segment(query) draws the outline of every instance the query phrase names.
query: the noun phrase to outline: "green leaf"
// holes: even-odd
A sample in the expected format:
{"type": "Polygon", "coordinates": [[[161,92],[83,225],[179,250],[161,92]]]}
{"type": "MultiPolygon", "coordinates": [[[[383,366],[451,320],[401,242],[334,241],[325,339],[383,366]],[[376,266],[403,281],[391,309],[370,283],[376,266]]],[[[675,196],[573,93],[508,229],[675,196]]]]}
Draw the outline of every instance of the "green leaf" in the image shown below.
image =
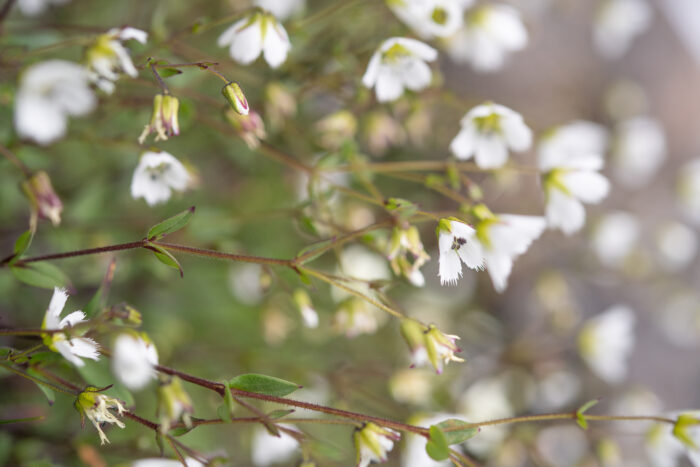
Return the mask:
{"type": "Polygon", "coordinates": [[[412,216],[418,211],[418,206],[411,202],[407,200],[399,198],[389,198],[384,204],[386,209],[397,214],[400,220],[404,221],[409,219],[412,216]]]}
{"type": "Polygon", "coordinates": [[[11,270],[17,279],[27,284],[38,287],[51,289],[55,287],[64,287],[69,284],[69,280],[62,271],[52,264],[43,262],[37,262],[19,266],[17,265],[11,266],[11,270]]]}
{"type": "Polygon", "coordinates": [[[158,68],[158,74],[162,77],[160,78],[165,78],[180,74],[182,73],[182,71],[178,69],[174,68],[158,68]]]}
{"type": "Polygon", "coordinates": [[[432,425],[429,430],[430,437],[426,445],[426,452],[431,458],[437,461],[445,460],[449,458],[449,446],[445,435],[441,429],[436,425],[432,425]]]}
{"type": "Polygon", "coordinates": [[[44,419],[46,417],[42,416],[34,416],[36,417],[32,417],[15,419],[0,420],[0,425],[5,424],[20,423],[34,421],[39,421],[44,419]]]}
{"type": "Polygon", "coordinates": [[[33,237],[34,233],[31,228],[20,235],[16,241],[14,247],[14,251],[15,257],[10,263],[15,261],[28,249],[31,244],[33,237]]]}
{"type": "MultiPolygon", "coordinates": [[[[51,388],[39,383],[35,383],[37,387],[41,390],[46,397],[50,406],[52,406],[55,401],[55,393],[51,388]]],[[[28,369],[27,372],[30,375],[38,379],[42,379],[40,374],[35,371],[31,369],[28,369]]]]}
{"type": "Polygon", "coordinates": [[[262,394],[280,397],[285,396],[302,387],[294,383],[275,377],[257,374],[244,374],[232,378],[229,382],[229,387],[235,389],[262,394]]]}
{"type": "Polygon", "coordinates": [[[588,427],[587,421],[584,414],[587,410],[599,403],[599,399],[594,399],[589,401],[584,404],[576,411],[577,423],[582,429],[586,430],[588,427]]]}
{"type": "Polygon", "coordinates": [[[164,264],[168,266],[176,269],[180,272],[180,276],[184,278],[184,271],[175,257],[162,247],[149,243],[145,247],[153,252],[156,258],[164,264]]]}
{"type": "Polygon", "coordinates": [[[231,392],[227,386],[226,388],[226,382],[223,380],[223,384],[226,389],[224,395],[224,399],[226,410],[224,414],[227,418],[222,418],[223,421],[231,421],[233,417],[235,407],[233,398],[231,392]]]}
{"type": "Polygon", "coordinates": [[[183,427],[179,427],[171,429],[168,433],[168,434],[172,436],[177,437],[181,436],[190,432],[194,427],[195,426],[191,427],[181,426],[183,427]]]}
{"type": "Polygon", "coordinates": [[[464,421],[457,419],[449,419],[435,425],[442,430],[448,445],[460,444],[476,435],[479,431],[479,427],[470,426],[470,424],[464,421]]]}
{"type": "Polygon", "coordinates": [[[286,416],[296,411],[294,410],[296,409],[277,409],[279,410],[274,410],[268,413],[267,416],[270,419],[278,419],[286,416]]]}
{"type": "Polygon", "coordinates": [[[302,261],[298,263],[300,266],[314,260],[321,255],[328,251],[326,247],[332,243],[335,239],[331,238],[318,242],[309,245],[301,250],[296,256],[298,258],[302,256],[309,255],[302,261]]]}
{"type": "Polygon", "coordinates": [[[188,209],[153,226],[148,232],[146,238],[149,240],[158,240],[168,235],[185,227],[193,215],[195,210],[194,205],[188,209]]]}

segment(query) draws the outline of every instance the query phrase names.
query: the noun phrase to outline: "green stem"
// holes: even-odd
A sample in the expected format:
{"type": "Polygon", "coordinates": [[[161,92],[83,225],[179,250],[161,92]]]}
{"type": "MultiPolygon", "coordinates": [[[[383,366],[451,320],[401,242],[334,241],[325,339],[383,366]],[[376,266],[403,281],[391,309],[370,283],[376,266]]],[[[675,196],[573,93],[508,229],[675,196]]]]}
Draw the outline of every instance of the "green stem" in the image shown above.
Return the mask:
{"type": "Polygon", "coordinates": [[[144,240],[140,241],[95,248],[71,251],[62,253],[38,256],[22,259],[15,262],[13,266],[20,266],[28,263],[61,259],[88,255],[99,254],[108,252],[117,251],[140,248],[144,247],[144,240]]]}
{"type": "MultiPolygon", "coordinates": [[[[575,412],[562,413],[531,415],[505,418],[469,424],[470,427],[478,427],[527,422],[537,422],[557,420],[576,420],[579,415],[575,412]]],[[[582,416],[589,421],[653,421],[663,423],[675,424],[675,420],[658,416],[628,416],[606,415],[584,415],[582,416]]],[[[444,431],[451,431],[449,428],[444,431]]]]}
{"type": "Polygon", "coordinates": [[[42,385],[51,389],[58,392],[73,396],[77,396],[77,392],[70,391],[52,383],[43,380],[35,377],[29,374],[10,365],[0,362],[0,366],[37,384],[42,385]]]}
{"type": "MultiPolygon", "coordinates": [[[[43,343],[34,346],[26,350],[19,353],[10,355],[9,359],[14,361],[21,358],[42,348],[44,344],[43,343]]],[[[2,335],[2,331],[0,329],[0,335],[2,335]]]]}
{"type": "Polygon", "coordinates": [[[252,256],[227,253],[187,246],[154,241],[150,242],[165,249],[185,253],[212,258],[251,263],[287,266],[292,267],[292,260],[252,256]]]}
{"type": "MultiPolygon", "coordinates": [[[[493,172],[495,169],[482,169],[472,162],[437,161],[429,160],[420,160],[418,161],[404,161],[363,163],[342,165],[330,167],[320,168],[317,170],[325,172],[353,172],[359,169],[377,173],[405,172],[446,170],[450,165],[464,171],[473,172],[493,172]]],[[[518,166],[507,165],[497,170],[510,170],[526,174],[539,174],[540,170],[536,167],[518,166]]]]}

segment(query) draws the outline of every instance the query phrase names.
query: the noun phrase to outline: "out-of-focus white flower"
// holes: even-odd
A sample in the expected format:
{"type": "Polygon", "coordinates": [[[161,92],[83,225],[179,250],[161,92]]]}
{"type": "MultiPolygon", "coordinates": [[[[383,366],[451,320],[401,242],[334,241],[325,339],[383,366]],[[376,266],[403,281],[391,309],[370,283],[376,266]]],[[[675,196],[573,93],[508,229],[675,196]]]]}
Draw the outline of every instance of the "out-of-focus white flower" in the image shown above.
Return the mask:
{"type": "Polygon", "coordinates": [[[449,218],[440,220],[437,231],[439,248],[439,276],[442,285],[456,285],[458,279],[462,277],[462,261],[467,267],[477,270],[484,268],[484,254],[480,243],[476,237],[476,229],[455,218],[449,218]]]}
{"type": "MultiPolygon", "coordinates": [[[[161,458],[148,458],[146,459],[142,459],[135,461],[131,464],[131,467],[182,467],[182,462],[178,460],[161,458]]],[[[203,467],[205,465],[195,459],[188,457],[184,459],[184,460],[187,467],[203,467]]]]}
{"type": "Polygon", "coordinates": [[[309,328],[314,328],[318,327],[319,319],[316,311],[307,292],[303,289],[296,289],[293,294],[293,300],[302,317],[305,326],[309,328]]]}
{"type": "Polygon", "coordinates": [[[252,64],[262,53],[270,67],[277,68],[286,60],[291,44],[285,28],[281,25],[273,15],[263,11],[256,11],[233,24],[220,35],[217,42],[219,47],[229,47],[229,53],[234,60],[244,65],[252,64]]]}
{"type": "Polygon", "coordinates": [[[652,11],[646,0],[604,0],[599,6],[594,24],[593,37],[595,45],[602,55],[611,59],[619,58],[627,52],[635,38],[643,33],[651,25],[652,11]]]}
{"type": "Polygon", "coordinates": [[[306,4],[306,0],[253,0],[254,5],[268,11],[281,21],[283,21],[297,14],[303,10],[306,4]]]}
{"type": "Polygon", "coordinates": [[[580,463],[589,450],[589,446],[586,434],[578,427],[572,424],[547,427],[538,431],[536,444],[537,451],[547,463],[547,465],[560,466],[574,466],[580,463]]]}
{"type": "Polygon", "coordinates": [[[241,303],[251,306],[259,304],[269,284],[269,276],[265,274],[262,268],[259,264],[247,263],[239,263],[231,267],[229,271],[229,284],[231,292],[241,303]]]}
{"type": "Polygon", "coordinates": [[[502,68],[509,54],[524,49],[528,42],[528,33],[517,11],[510,6],[489,4],[478,7],[469,12],[464,26],[446,41],[446,50],[449,56],[457,63],[469,63],[476,70],[482,72],[493,72],[502,68]]]}
{"type": "Polygon", "coordinates": [[[394,117],[383,111],[376,111],[368,114],[364,121],[363,129],[363,133],[370,151],[371,155],[382,156],[392,146],[398,146],[404,143],[406,139],[406,133],[400,124],[394,117]]]}
{"type": "MultiPolygon", "coordinates": [[[[339,258],[339,266],[338,273],[353,281],[345,285],[359,292],[369,295],[375,294],[369,284],[370,282],[390,280],[391,274],[386,259],[362,246],[358,245],[351,245],[343,250],[339,258]]],[[[332,296],[338,302],[352,295],[348,292],[344,291],[337,288],[331,288],[332,296]]]]}
{"type": "MultiPolygon", "coordinates": [[[[99,346],[95,341],[89,338],[81,337],[72,337],[76,332],[70,332],[68,336],[66,334],[53,332],[53,333],[43,335],[43,342],[52,350],[59,353],[70,362],[79,367],[85,366],[81,358],[89,358],[96,361],[99,359],[99,346]]],[[[64,289],[54,288],[54,292],[44,318],[42,329],[49,330],[65,329],[69,332],[71,327],[86,322],[86,315],[81,311],[75,311],[60,319],[60,315],[66,303],[68,296],[64,289]]]]}
{"type": "Polygon", "coordinates": [[[680,175],[678,185],[679,202],[686,216],[697,225],[700,225],[700,159],[694,159],[683,166],[680,171],[680,175]]]}
{"type": "Polygon", "coordinates": [[[193,413],[193,406],[190,397],[183,388],[180,380],[176,375],[168,380],[161,379],[158,389],[158,412],[160,419],[160,433],[167,433],[173,423],[182,419],[184,423],[187,427],[191,427],[191,421],[190,414],[193,413]]]}
{"type": "Polygon", "coordinates": [[[426,39],[437,37],[447,37],[453,34],[462,26],[464,9],[471,5],[472,0],[465,1],[451,0],[387,0],[388,5],[400,20],[413,29],[417,34],[426,39]]]}
{"type": "Polygon", "coordinates": [[[700,411],[693,410],[689,411],[679,411],[665,415],[666,417],[676,419],[675,425],[656,423],[647,432],[645,446],[647,455],[654,467],[676,467],[681,456],[685,453],[693,466],[700,466],[700,411]]]}
{"type": "Polygon", "coordinates": [[[102,444],[109,443],[108,439],[102,430],[102,426],[107,423],[114,424],[121,428],[125,427],[124,423],[113,414],[109,409],[116,409],[119,416],[121,416],[125,410],[120,400],[108,396],[100,393],[98,389],[93,387],[89,387],[78,395],[75,405],[81,416],[81,422],[84,427],[84,416],[90,420],[97,430],[102,444]]]}
{"type": "Polygon", "coordinates": [[[691,348],[700,346],[700,300],[695,293],[685,292],[670,298],[668,302],[658,310],[655,316],[659,323],[661,330],[666,336],[669,342],[677,346],[691,348]]]}
{"type": "Polygon", "coordinates": [[[520,114],[502,105],[491,103],[486,103],[473,108],[460,121],[461,129],[450,145],[451,152],[459,159],[466,160],[474,156],[476,163],[480,168],[493,169],[503,166],[507,162],[509,148],[514,151],[525,151],[532,145],[532,133],[520,114]]]}
{"type": "Polygon", "coordinates": [[[114,90],[115,86],[114,82],[118,79],[120,73],[124,73],[134,78],[138,76],[138,72],[133,63],[128,51],[121,42],[133,39],[143,44],[147,41],[148,34],[144,31],[129,27],[111,29],[106,33],[99,36],[86,52],[86,64],[89,71],[89,77],[92,82],[103,91],[110,95],[114,90]]]}
{"type": "Polygon", "coordinates": [[[621,383],[627,375],[627,360],[634,348],[634,329],[635,318],[633,310],[626,306],[616,305],[597,316],[587,320],[578,336],[578,345],[580,354],[584,360],[595,374],[603,380],[609,383],[621,383]]]}
{"type": "Polygon", "coordinates": [[[156,371],[154,367],[158,364],[158,355],[155,345],[145,336],[137,336],[126,333],[118,335],[114,345],[112,363],[112,368],[115,375],[125,386],[132,390],[137,390],[142,388],[147,385],[150,381],[156,377],[156,371]]]}
{"type": "Polygon", "coordinates": [[[617,126],[612,149],[612,166],[615,178],[625,185],[631,188],[637,188],[648,183],[657,172],[666,158],[667,154],[666,140],[664,131],[660,124],[657,120],[647,117],[637,117],[622,122],[617,126]]]}
{"type": "Polygon", "coordinates": [[[537,392],[536,409],[543,411],[552,411],[559,410],[574,402],[580,393],[581,389],[581,382],[577,374],[573,372],[565,370],[556,370],[547,374],[537,382],[537,392]]]}
{"type": "Polygon", "coordinates": [[[358,467],[366,467],[371,463],[386,462],[388,452],[392,450],[394,443],[400,439],[400,433],[388,428],[382,427],[372,422],[367,422],[361,429],[357,429],[354,434],[354,439],[357,452],[357,461],[356,463],[358,467]]]}
{"type": "Polygon", "coordinates": [[[532,242],[540,236],[546,227],[546,223],[543,217],[506,214],[495,215],[483,203],[472,210],[478,221],[476,225],[476,241],[480,243],[484,258],[484,264],[490,276],[495,289],[499,293],[505,290],[512,268],[514,259],[524,253],[529,247],[532,242]]]}
{"type": "Polygon", "coordinates": [[[333,318],[333,327],[336,332],[343,333],[346,337],[353,338],[361,334],[373,334],[385,320],[386,316],[384,312],[369,304],[363,299],[356,297],[351,297],[341,302],[333,318]]]}
{"type": "Polygon", "coordinates": [[[190,176],[185,167],[173,156],[165,151],[153,152],[148,151],[142,154],[138,165],[134,172],[131,185],[131,194],[134,199],[143,198],[151,206],[167,201],[170,197],[173,190],[184,191],[190,181],[190,176]]]}
{"type": "Polygon", "coordinates": [[[600,262],[609,267],[620,267],[629,256],[636,244],[640,235],[641,229],[638,221],[632,214],[620,211],[616,211],[605,215],[597,224],[593,232],[592,241],[592,246],[600,262]]]}
{"type": "Polygon", "coordinates": [[[399,37],[395,37],[384,41],[372,56],[362,80],[365,87],[370,88],[375,87],[376,98],[380,102],[393,101],[401,97],[405,89],[416,91],[422,90],[430,84],[432,77],[432,71],[426,62],[431,62],[435,60],[438,54],[436,50],[428,45],[414,39],[399,37]]]}
{"type": "MultiPolygon", "coordinates": [[[[251,450],[251,454],[253,465],[260,467],[266,467],[275,464],[289,461],[299,449],[299,442],[293,437],[280,429],[280,436],[274,436],[267,431],[264,427],[256,426],[253,436],[251,450]]],[[[294,427],[289,425],[280,425],[289,429],[294,429],[294,427]]]]}
{"type": "Polygon", "coordinates": [[[433,377],[430,371],[417,368],[401,369],[393,375],[389,382],[389,388],[393,398],[398,402],[419,405],[428,405],[433,389],[433,377]]]}
{"type": "Polygon", "coordinates": [[[681,270],[690,264],[697,254],[698,246],[697,234],[692,229],[681,223],[676,221],[664,223],[658,230],[656,237],[656,244],[659,254],[659,259],[662,266],[667,270],[673,272],[681,270]]]}
{"type": "Polygon", "coordinates": [[[17,5],[23,15],[28,16],[36,16],[42,13],[47,10],[50,6],[54,5],[56,6],[63,5],[69,2],[71,0],[18,0],[17,5]]]}
{"type": "MultiPolygon", "coordinates": [[[[459,403],[459,412],[467,421],[476,422],[510,417],[514,415],[514,411],[508,397],[506,384],[503,378],[497,376],[482,379],[471,385],[461,397],[459,403]]],[[[466,441],[465,445],[470,451],[479,456],[486,456],[498,449],[508,433],[508,426],[486,426],[481,428],[478,435],[466,441]]]]}
{"type": "Polygon", "coordinates": [[[603,154],[607,137],[603,128],[590,122],[576,122],[553,130],[541,141],[538,151],[538,164],[543,176],[543,182],[546,199],[546,216],[549,227],[561,229],[565,234],[569,235],[581,229],[585,222],[585,211],[582,203],[596,204],[608,195],[610,186],[609,181],[598,172],[603,166],[603,154]]]}
{"type": "Polygon", "coordinates": [[[47,145],[66,135],[68,116],[81,116],[89,113],[95,108],[96,99],[88,83],[88,71],[78,64],[62,60],[49,60],[32,65],[22,73],[15,101],[14,116],[14,124],[19,137],[30,139],[41,145],[47,145]]]}
{"type": "MultiPolygon", "coordinates": [[[[401,463],[401,467],[444,467],[454,465],[448,460],[439,462],[432,459],[426,452],[426,446],[427,440],[425,437],[411,433],[406,433],[405,438],[405,442],[402,454],[401,463]]],[[[452,418],[460,418],[458,416],[447,414],[437,414],[428,417],[424,416],[413,417],[408,421],[413,425],[428,428],[431,426],[452,418]]]]}

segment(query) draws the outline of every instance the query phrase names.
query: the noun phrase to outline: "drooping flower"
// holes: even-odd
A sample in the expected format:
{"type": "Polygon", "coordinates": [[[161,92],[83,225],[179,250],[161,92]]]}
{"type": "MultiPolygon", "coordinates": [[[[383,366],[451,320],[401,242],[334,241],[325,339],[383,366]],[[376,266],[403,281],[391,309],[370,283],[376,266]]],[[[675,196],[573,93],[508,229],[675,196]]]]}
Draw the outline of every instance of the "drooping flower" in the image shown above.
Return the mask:
{"type": "Polygon", "coordinates": [[[484,204],[474,207],[473,212],[479,221],[475,224],[476,234],[476,240],[480,245],[483,253],[485,266],[490,276],[496,291],[501,292],[505,290],[512,268],[514,259],[524,253],[529,247],[531,243],[541,235],[547,225],[544,217],[507,214],[493,214],[484,204]]]}
{"type": "Polygon", "coordinates": [[[146,335],[139,336],[126,333],[119,335],[115,341],[112,362],[112,368],[115,375],[126,387],[132,390],[137,390],[146,386],[151,380],[155,379],[156,375],[155,367],[158,363],[158,354],[155,346],[146,335]]]}
{"type": "Polygon", "coordinates": [[[266,139],[267,135],[264,122],[259,113],[254,110],[245,115],[238,112],[230,107],[225,113],[225,118],[252,151],[260,146],[260,141],[266,139]]]}
{"type": "Polygon", "coordinates": [[[388,428],[382,427],[372,422],[364,423],[362,428],[357,429],[354,434],[354,439],[357,452],[357,461],[356,463],[358,467],[366,467],[372,462],[386,462],[388,452],[392,450],[394,443],[400,440],[400,433],[388,428]]]}
{"type": "Polygon", "coordinates": [[[425,279],[420,269],[431,257],[425,252],[418,230],[414,225],[407,228],[395,227],[393,230],[389,246],[388,258],[393,272],[397,275],[402,275],[416,287],[421,287],[425,285],[425,279]]]}
{"type": "Polygon", "coordinates": [[[464,362],[464,359],[458,357],[454,354],[462,351],[456,344],[456,340],[460,340],[458,336],[444,334],[433,325],[426,326],[412,319],[403,319],[401,325],[401,332],[411,351],[411,358],[412,366],[419,367],[429,364],[433,366],[438,374],[442,373],[445,365],[451,361],[460,362],[464,362]]]}
{"type": "Polygon", "coordinates": [[[307,0],[253,0],[254,5],[268,11],[281,21],[283,21],[295,15],[303,10],[307,0]]]}
{"type": "Polygon", "coordinates": [[[138,165],[134,172],[131,185],[131,194],[134,199],[143,198],[151,206],[167,201],[170,197],[173,190],[182,191],[186,189],[190,180],[190,175],[182,164],[173,156],[165,151],[157,152],[148,151],[142,154],[138,165]]]}
{"type": "Polygon", "coordinates": [[[448,39],[446,43],[446,50],[449,56],[457,63],[468,63],[476,70],[482,72],[491,72],[496,71],[503,67],[508,56],[513,52],[524,49],[528,42],[528,34],[517,11],[511,6],[490,4],[478,7],[469,12],[464,26],[448,39]]]}
{"type": "Polygon", "coordinates": [[[619,58],[627,52],[635,38],[648,29],[652,19],[652,10],[646,0],[604,0],[599,6],[594,25],[593,37],[595,45],[604,57],[612,59],[619,58]]]}
{"type": "Polygon", "coordinates": [[[126,74],[133,78],[138,77],[138,72],[133,63],[128,51],[122,42],[133,39],[143,44],[147,41],[148,33],[139,29],[128,27],[112,29],[98,36],[94,43],[89,47],[86,53],[86,62],[89,72],[89,78],[94,84],[107,94],[113,93],[115,86],[114,82],[119,78],[120,73],[126,74]]]}
{"type": "Polygon", "coordinates": [[[449,218],[440,220],[437,230],[439,249],[439,276],[442,284],[456,285],[457,281],[462,275],[462,262],[471,269],[483,269],[484,263],[484,254],[481,246],[476,237],[476,229],[455,218],[449,218]]]}
{"type": "Polygon", "coordinates": [[[90,113],[96,105],[96,99],[88,83],[88,71],[78,64],[62,60],[50,60],[30,66],[23,72],[15,100],[14,117],[14,125],[19,136],[32,140],[41,145],[47,145],[66,135],[68,116],[81,116],[90,113]]]}
{"type": "Polygon", "coordinates": [[[155,141],[166,140],[171,136],[175,135],[179,135],[179,125],[178,116],[179,100],[175,97],[171,95],[158,94],[154,97],[153,110],[150,122],[145,127],[138,139],[139,144],[143,144],[147,136],[152,133],[156,133],[155,141]]]}
{"type": "Polygon", "coordinates": [[[32,210],[37,214],[39,218],[51,220],[52,224],[57,227],[60,224],[63,205],[60,199],[54,190],[50,179],[48,175],[45,171],[38,171],[22,183],[22,187],[32,206],[32,210]]]}
{"type": "Polygon", "coordinates": [[[252,64],[262,53],[269,66],[273,68],[279,67],[286,59],[291,46],[289,38],[285,29],[272,14],[259,10],[257,10],[233,24],[220,35],[217,42],[219,47],[229,47],[229,53],[234,60],[244,65],[252,64]]]}
{"type": "Polygon", "coordinates": [[[437,50],[415,39],[396,37],[384,41],[372,56],[362,80],[365,87],[370,88],[374,87],[376,96],[379,102],[393,101],[401,97],[405,89],[419,91],[425,88],[430,84],[432,77],[432,71],[426,62],[433,62],[437,57],[437,50]]]}
{"type": "Polygon", "coordinates": [[[514,151],[525,151],[532,145],[532,133],[520,114],[502,105],[491,103],[486,103],[473,108],[460,121],[461,129],[450,145],[451,152],[460,160],[466,160],[474,157],[477,165],[481,168],[488,169],[494,169],[502,166],[507,162],[509,148],[514,151]]]}
{"type": "Polygon", "coordinates": [[[65,289],[55,288],[42,325],[42,329],[49,330],[65,329],[71,331],[68,335],[58,332],[43,335],[44,344],[54,351],[58,352],[71,363],[79,367],[85,366],[81,358],[89,358],[95,361],[99,359],[99,346],[94,340],[84,337],[71,337],[77,332],[72,332],[70,328],[82,323],[86,322],[86,315],[81,311],[74,311],[60,320],[60,316],[68,297],[65,289]]]}
{"type": "MultiPolygon", "coordinates": [[[[299,451],[299,442],[292,436],[284,431],[280,430],[278,437],[271,434],[263,426],[258,426],[254,430],[251,448],[251,455],[253,464],[258,467],[266,467],[275,464],[289,462],[295,453],[299,451]]],[[[281,425],[289,429],[295,429],[290,425],[281,425]]]]}
{"type": "Polygon", "coordinates": [[[616,211],[606,215],[598,222],[593,231],[592,242],[593,249],[601,263],[609,267],[620,267],[629,256],[635,246],[641,232],[641,228],[638,221],[632,214],[621,211],[616,211]]]}
{"type": "Polygon", "coordinates": [[[160,429],[161,433],[167,433],[173,423],[182,419],[186,426],[191,426],[191,419],[190,415],[194,411],[192,403],[189,396],[182,386],[181,381],[176,375],[168,379],[162,378],[158,390],[158,415],[160,419],[160,429]]]}
{"type": "Polygon", "coordinates": [[[631,188],[638,188],[648,183],[660,168],[667,156],[666,140],[664,131],[659,122],[652,118],[646,117],[636,117],[622,122],[617,126],[612,147],[612,166],[615,178],[625,185],[631,188]]]}
{"type": "Polygon", "coordinates": [[[78,395],[75,406],[81,416],[81,423],[84,427],[84,417],[88,417],[99,433],[101,444],[109,443],[107,436],[103,433],[102,427],[105,423],[114,424],[121,428],[125,427],[124,423],[108,409],[116,409],[119,416],[121,416],[125,410],[122,402],[118,399],[100,393],[100,389],[90,386],[78,395]]]}
{"type": "Polygon", "coordinates": [[[453,0],[387,0],[389,6],[399,19],[407,25],[423,38],[428,39],[436,37],[447,37],[455,33],[463,23],[463,12],[473,1],[453,0]]]}
{"type": "Polygon", "coordinates": [[[579,353],[594,373],[603,380],[609,383],[621,383],[627,375],[627,360],[633,350],[634,342],[634,333],[633,329],[635,321],[634,311],[626,306],[617,305],[610,308],[601,314],[590,319],[585,323],[578,337],[579,353]]]}
{"type": "Polygon", "coordinates": [[[603,154],[606,138],[605,131],[597,125],[587,122],[575,122],[552,131],[541,142],[538,151],[538,164],[543,176],[543,184],[546,200],[546,216],[549,227],[561,229],[565,234],[569,235],[581,229],[585,222],[585,211],[582,203],[595,204],[607,196],[610,186],[609,181],[598,172],[603,166],[603,154]]]}

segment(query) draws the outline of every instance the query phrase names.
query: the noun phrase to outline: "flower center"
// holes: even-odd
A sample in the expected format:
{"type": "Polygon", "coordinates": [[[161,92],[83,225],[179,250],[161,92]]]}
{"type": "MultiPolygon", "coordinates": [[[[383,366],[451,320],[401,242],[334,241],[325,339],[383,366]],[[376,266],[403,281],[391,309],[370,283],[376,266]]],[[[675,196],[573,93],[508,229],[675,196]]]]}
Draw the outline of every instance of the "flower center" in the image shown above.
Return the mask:
{"type": "Polygon", "coordinates": [[[437,24],[441,25],[445,25],[447,22],[449,16],[448,12],[443,8],[437,7],[433,10],[431,17],[433,21],[437,24]]]}
{"type": "Polygon", "coordinates": [[[451,248],[456,251],[460,249],[461,247],[462,246],[466,244],[466,239],[459,237],[454,237],[453,240],[452,246],[451,248]]]}
{"type": "Polygon", "coordinates": [[[481,133],[500,133],[500,116],[495,113],[490,114],[490,115],[482,117],[474,117],[474,123],[481,133]]]}
{"type": "Polygon", "coordinates": [[[412,55],[408,49],[401,45],[397,43],[383,53],[383,60],[387,62],[395,62],[408,57],[412,55]]]}

